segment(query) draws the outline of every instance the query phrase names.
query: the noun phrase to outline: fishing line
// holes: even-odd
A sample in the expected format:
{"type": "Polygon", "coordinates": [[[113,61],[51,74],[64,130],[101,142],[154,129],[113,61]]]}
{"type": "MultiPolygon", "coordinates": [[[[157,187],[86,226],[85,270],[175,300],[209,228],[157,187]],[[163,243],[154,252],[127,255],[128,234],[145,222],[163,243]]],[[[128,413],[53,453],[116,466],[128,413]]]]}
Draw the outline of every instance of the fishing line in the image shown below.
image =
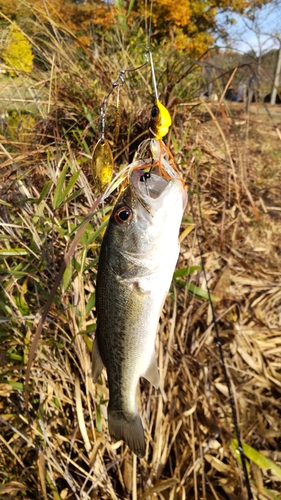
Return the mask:
{"type": "Polygon", "coordinates": [[[109,98],[115,89],[118,87],[120,88],[125,82],[125,74],[127,73],[136,71],[142,68],[148,64],[149,60],[149,59],[148,55],[149,51],[144,52],[145,62],[137,67],[125,69],[121,69],[118,75],[116,80],[112,83],[112,87],[105,98],[104,99],[102,105],[100,109],[100,113],[101,135],[101,139],[104,140],[105,138],[105,127],[106,113],[107,103],[109,98]]]}
{"type": "MultiPolygon", "coordinates": [[[[169,180],[175,176],[170,174],[170,166],[169,161],[171,161],[175,170],[177,170],[168,149],[162,141],[162,137],[166,135],[171,124],[171,119],[168,111],[159,101],[159,97],[152,53],[149,47],[152,25],[152,8],[153,2],[151,0],[150,5],[150,15],[149,26],[145,17],[145,23],[147,42],[147,49],[144,54],[145,62],[138,67],[127,69],[122,69],[119,73],[117,79],[112,83],[112,87],[103,101],[100,111],[101,135],[100,141],[105,141],[105,132],[106,110],[109,97],[118,86],[118,93],[120,88],[125,82],[125,77],[126,73],[138,70],[150,63],[152,80],[156,102],[153,108],[152,118],[155,122],[152,131],[156,140],[150,139],[143,142],[147,148],[148,143],[151,150],[151,159],[149,163],[137,159],[142,157],[142,148],[145,147],[140,145],[140,151],[136,153],[134,161],[119,173],[115,179],[109,183],[102,197],[103,201],[134,169],[145,169],[150,167],[149,171],[142,174],[141,179],[145,184],[148,190],[147,180],[149,179],[151,170],[157,163],[161,169],[163,161],[163,152],[168,154],[167,171],[163,170],[162,175],[167,174],[169,180]]],[[[216,338],[216,342],[219,352],[219,358],[228,392],[228,396],[230,404],[234,428],[238,444],[237,449],[240,455],[244,477],[248,500],[253,500],[249,476],[246,463],[246,457],[243,450],[237,414],[234,401],[234,397],[229,376],[226,368],[224,355],[217,320],[209,286],[206,271],[203,260],[203,254],[197,233],[196,237],[208,296],[216,338]]],[[[199,201],[199,219],[202,227],[204,227],[204,223],[199,201]]],[[[193,219],[195,219],[192,201],[191,198],[190,205],[193,219]]],[[[107,159],[105,154],[103,153],[102,161],[106,164],[107,159]]],[[[99,155],[94,153],[95,161],[100,160],[99,155]]],[[[147,9],[147,0],[146,1],[146,11],[147,9]]]]}
{"type": "Polygon", "coordinates": [[[159,100],[159,96],[158,92],[156,79],[154,67],[152,52],[149,50],[148,52],[149,54],[151,70],[152,79],[154,90],[156,102],[157,101],[159,100]]]}
{"type": "Polygon", "coordinates": [[[153,0],[151,0],[150,4],[150,8],[149,25],[149,35],[148,33],[149,39],[149,45],[150,47],[150,43],[152,35],[152,18],[153,4],[153,0]]]}
{"type": "Polygon", "coordinates": [[[147,17],[146,14],[148,8],[147,4],[147,0],[145,0],[145,28],[146,42],[146,46],[149,47],[150,45],[150,39],[148,33],[147,17]]]}
{"type": "Polygon", "coordinates": [[[148,26],[147,20],[147,16],[146,14],[148,10],[148,2],[149,1],[145,0],[145,25],[146,43],[147,49],[150,50],[150,45],[152,34],[152,20],[153,4],[153,0],[150,1],[150,12],[148,17],[149,19],[149,24],[148,26]]]}
{"type": "MultiPolygon", "coordinates": [[[[147,50],[146,52],[149,56],[151,70],[152,80],[155,96],[155,100],[158,101],[159,97],[155,72],[152,53],[150,46],[151,39],[152,33],[152,18],[153,4],[153,0],[151,0],[150,3],[149,23],[149,27],[147,27],[147,19],[145,16],[146,41],[147,39],[147,50]]],[[[146,6],[145,10],[147,11],[147,0],[146,0],[145,5],[146,6]]]]}
{"type": "MultiPolygon", "coordinates": [[[[203,253],[199,239],[198,232],[196,232],[196,237],[198,246],[202,269],[205,281],[212,317],[216,338],[216,344],[218,348],[220,361],[226,385],[227,385],[228,394],[234,427],[238,445],[236,450],[239,452],[241,460],[244,477],[248,500],[253,500],[253,494],[251,488],[246,459],[243,449],[237,414],[235,406],[234,398],[230,380],[225,363],[225,358],[220,337],[217,320],[209,286],[207,275],[203,259],[203,253]]],[[[199,191],[198,192],[199,214],[199,218],[202,227],[204,226],[203,221],[200,204],[199,191]]],[[[190,206],[193,219],[195,222],[195,215],[192,201],[192,197],[190,197],[190,206]]],[[[198,177],[197,179],[197,187],[198,185],[198,177]]]]}

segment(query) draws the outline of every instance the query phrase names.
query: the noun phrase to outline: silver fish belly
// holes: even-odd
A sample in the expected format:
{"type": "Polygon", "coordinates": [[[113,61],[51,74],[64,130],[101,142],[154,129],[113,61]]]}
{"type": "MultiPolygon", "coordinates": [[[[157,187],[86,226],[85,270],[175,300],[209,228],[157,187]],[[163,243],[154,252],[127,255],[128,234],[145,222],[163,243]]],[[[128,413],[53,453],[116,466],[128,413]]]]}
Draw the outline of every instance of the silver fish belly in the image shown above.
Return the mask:
{"type": "Polygon", "coordinates": [[[158,388],[158,372],[155,354],[155,340],[157,327],[162,307],[169,288],[179,252],[178,235],[183,212],[186,204],[187,195],[179,179],[168,181],[154,173],[142,183],[142,171],[136,170],[132,174],[126,188],[118,199],[113,211],[102,243],[98,268],[96,295],[97,323],[96,337],[93,349],[93,378],[95,383],[105,365],[107,371],[109,390],[108,419],[109,431],[112,437],[118,440],[122,439],[139,458],[145,455],[145,443],[144,432],[136,401],[136,393],[140,377],[144,377],[158,388]]]}

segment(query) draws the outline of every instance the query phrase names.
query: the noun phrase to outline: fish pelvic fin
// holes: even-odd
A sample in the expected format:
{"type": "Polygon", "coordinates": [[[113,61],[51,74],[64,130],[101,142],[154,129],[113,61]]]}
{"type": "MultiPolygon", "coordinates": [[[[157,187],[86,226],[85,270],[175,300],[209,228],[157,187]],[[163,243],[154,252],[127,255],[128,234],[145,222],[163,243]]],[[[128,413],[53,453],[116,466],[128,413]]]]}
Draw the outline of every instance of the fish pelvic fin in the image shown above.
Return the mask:
{"type": "Polygon", "coordinates": [[[104,365],[100,355],[99,349],[97,341],[97,337],[95,339],[92,351],[92,376],[94,383],[96,383],[104,367],[104,365]]]}
{"type": "Polygon", "coordinates": [[[121,411],[108,409],[108,422],[109,432],[111,436],[114,440],[118,440],[122,439],[136,455],[140,458],[144,457],[145,453],[145,440],[143,427],[141,419],[139,414],[132,414],[121,411]]]}
{"type": "Polygon", "coordinates": [[[153,354],[148,367],[142,376],[152,384],[155,388],[159,388],[160,383],[159,382],[159,376],[157,362],[156,357],[154,352],[153,354]]]}

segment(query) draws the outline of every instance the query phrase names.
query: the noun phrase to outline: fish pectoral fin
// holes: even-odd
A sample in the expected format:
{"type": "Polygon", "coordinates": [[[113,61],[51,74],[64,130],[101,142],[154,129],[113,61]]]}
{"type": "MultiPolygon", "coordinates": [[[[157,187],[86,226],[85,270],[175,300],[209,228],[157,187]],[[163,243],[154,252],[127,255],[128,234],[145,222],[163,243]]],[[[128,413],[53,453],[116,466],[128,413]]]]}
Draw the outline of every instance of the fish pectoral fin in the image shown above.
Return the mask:
{"type": "Polygon", "coordinates": [[[92,351],[92,376],[94,383],[96,383],[104,367],[104,365],[100,355],[99,349],[97,341],[97,337],[94,342],[93,348],[92,351]]]}
{"type": "Polygon", "coordinates": [[[137,456],[141,459],[145,454],[145,440],[143,427],[141,419],[139,414],[131,414],[123,411],[113,410],[108,409],[108,422],[109,432],[112,438],[116,441],[122,439],[137,456]]]}
{"type": "Polygon", "coordinates": [[[159,376],[157,363],[155,354],[154,352],[148,367],[144,373],[142,375],[145,379],[149,381],[155,388],[159,388],[160,383],[159,382],[159,376]]]}

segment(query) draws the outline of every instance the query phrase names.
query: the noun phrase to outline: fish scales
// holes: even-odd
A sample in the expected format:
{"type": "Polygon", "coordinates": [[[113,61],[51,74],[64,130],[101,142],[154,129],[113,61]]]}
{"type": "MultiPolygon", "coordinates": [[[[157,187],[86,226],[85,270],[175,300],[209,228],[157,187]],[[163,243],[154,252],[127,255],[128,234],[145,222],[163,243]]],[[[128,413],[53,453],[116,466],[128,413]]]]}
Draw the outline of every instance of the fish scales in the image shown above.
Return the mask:
{"type": "Polygon", "coordinates": [[[105,365],[107,370],[109,390],[108,421],[110,435],[116,439],[123,439],[140,458],[145,452],[145,443],[143,427],[137,408],[136,393],[140,377],[144,377],[157,387],[158,383],[158,373],[155,352],[155,337],[160,314],[172,277],[179,251],[178,234],[182,216],[186,201],[186,193],[179,180],[167,181],[154,173],[145,183],[141,181],[141,171],[134,171],[128,185],[117,201],[102,242],[98,270],[96,295],[97,323],[96,337],[93,352],[93,377],[95,382],[105,365]]]}

